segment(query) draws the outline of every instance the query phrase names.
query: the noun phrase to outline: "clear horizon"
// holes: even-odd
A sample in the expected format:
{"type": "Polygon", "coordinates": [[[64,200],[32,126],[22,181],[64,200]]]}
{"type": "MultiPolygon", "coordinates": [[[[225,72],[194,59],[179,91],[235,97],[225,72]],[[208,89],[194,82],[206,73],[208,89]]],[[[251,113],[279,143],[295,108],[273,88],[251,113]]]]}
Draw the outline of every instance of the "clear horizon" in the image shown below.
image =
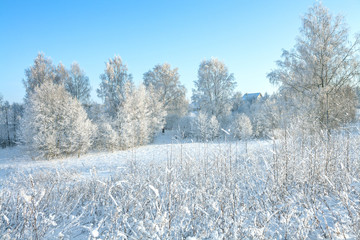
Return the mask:
{"type": "MultiPolygon", "coordinates": [[[[92,100],[100,102],[96,95],[96,91],[100,83],[99,75],[104,71],[106,61],[116,55],[121,56],[137,84],[142,82],[143,74],[158,64],[166,62],[179,69],[180,81],[187,89],[187,95],[190,99],[201,60],[216,57],[225,63],[230,73],[234,73],[237,84],[236,90],[244,94],[254,92],[271,93],[277,89],[269,83],[266,74],[276,67],[275,63],[280,57],[283,49],[292,49],[301,24],[301,18],[316,1],[312,0],[296,1],[244,1],[178,1],[114,1],[106,2],[84,1],[61,1],[53,2],[31,1],[0,1],[0,31],[2,36],[0,40],[0,94],[9,102],[22,102],[25,94],[23,83],[25,69],[31,66],[38,52],[43,52],[56,65],[61,61],[67,68],[76,60],[89,78],[92,89],[92,100]]],[[[333,15],[343,14],[352,35],[360,31],[360,1],[354,0],[339,1],[333,0],[323,0],[323,5],[327,7],[333,15]]]]}

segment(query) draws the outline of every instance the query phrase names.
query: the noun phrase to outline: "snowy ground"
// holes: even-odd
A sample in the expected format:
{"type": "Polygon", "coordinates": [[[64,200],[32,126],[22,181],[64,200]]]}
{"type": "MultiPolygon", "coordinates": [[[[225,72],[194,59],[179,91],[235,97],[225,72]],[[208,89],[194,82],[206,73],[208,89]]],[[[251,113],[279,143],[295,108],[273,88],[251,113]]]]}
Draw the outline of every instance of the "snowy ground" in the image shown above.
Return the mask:
{"type": "MultiPolygon", "coordinates": [[[[162,163],[166,164],[166,162],[180,157],[182,153],[184,158],[201,158],[205,153],[202,149],[206,147],[212,149],[216,148],[220,149],[229,144],[224,142],[220,143],[198,143],[191,140],[178,140],[174,132],[167,131],[167,133],[158,135],[153,144],[123,151],[105,152],[91,152],[79,157],[75,156],[66,158],[47,160],[34,160],[24,146],[19,146],[2,149],[0,149],[0,179],[3,183],[8,177],[14,174],[23,174],[25,175],[33,173],[39,170],[55,170],[74,171],[83,176],[89,176],[95,171],[98,176],[103,177],[108,177],[118,173],[130,161],[140,164],[162,163]]],[[[231,142],[234,149],[237,148],[239,154],[244,151],[244,143],[238,142],[231,142]]],[[[258,148],[260,143],[259,141],[253,141],[249,143],[248,149],[253,149],[258,148]]],[[[270,144],[262,141],[261,145],[268,145],[270,144]]]]}
{"type": "Polygon", "coordinates": [[[49,160],[33,160],[23,147],[0,149],[0,239],[193,239],[360,239],[360,196],[359,177],[360,167],[360,139],[358,133],[352,136],[340,135],[330,148],[320,139],[312,138],[299,140],[296,136],[287,135],[286,142],[259,140],[250,141],[246,152],[244,142],[198,143],[190,141],[178,141],[173,132],[158,136],[153,144],[124,151],[117,151],[112,153],[92,152],[83,156],[49,160]],[[325,171],[328,165],[330,170],[325,171]]]}
{"type": "MultiPolygon", "coordinates": [[[[86,176],[96,167],[98,174],[108,175],[115,172],[119,168],[120,168],[129,160],[136,158],[142,161],[148,161],[154,157],[152,154],[156,148],[157,158],[162,159],[166,156],[166,152],[168,148],[168,144],[155,144],[153,145],[149,145],[126,151],[116,151],[111,153],[107,152],[91,152],[79,157],[75,156],[65,158],[49,160],[33,160],[30,155],[23,146],[18,146],[10,148],[0,149],[0,178],[5,179],[12,174],[17,173],[31,173],[40,169],[46,169],[50,170],[59,169],[67,170],[72,169],[86,176]]],[[[165,137],[161,136],[161,140],[163,143],[165,137]]]]}

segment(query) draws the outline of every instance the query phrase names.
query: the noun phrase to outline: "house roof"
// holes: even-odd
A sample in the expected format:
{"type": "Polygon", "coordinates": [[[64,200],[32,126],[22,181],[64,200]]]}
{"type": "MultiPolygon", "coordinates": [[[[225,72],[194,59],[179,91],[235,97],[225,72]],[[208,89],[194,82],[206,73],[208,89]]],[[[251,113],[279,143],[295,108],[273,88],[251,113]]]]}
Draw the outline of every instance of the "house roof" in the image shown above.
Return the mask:
{"type": "Polygon", "coordinates": [[[252,101],[262,97],[262,94],[260,93],[247,93],[243,95],[242,100],[245,101],[252,101]]]}

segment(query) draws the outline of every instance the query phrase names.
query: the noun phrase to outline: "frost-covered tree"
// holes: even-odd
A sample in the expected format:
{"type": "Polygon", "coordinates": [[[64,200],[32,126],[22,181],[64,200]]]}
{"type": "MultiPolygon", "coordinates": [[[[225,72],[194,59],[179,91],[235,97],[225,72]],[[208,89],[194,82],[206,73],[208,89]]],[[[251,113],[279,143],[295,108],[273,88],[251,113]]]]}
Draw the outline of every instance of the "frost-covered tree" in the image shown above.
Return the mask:
{"type": "Polygon", "coordinates": [[[177,125],[176,129],[178,137],[183,138],[181,139],[194,137],[194,136],[196,132],[196,126],[195,117],[191,115],[189,116],[181,117],[177,123],[177,125]]]}
{"type": "Polygon", "coordinates": [[[10,105],[8,101],[3,102],[2,97],[0,94],[0,146],[3,147],[15,145],[18,141],[19,129],[19,122],[21,118],[23,111],[23,106],[19,104],[15,103],[14,103],[10,105]]]}
{"type": "Polygon", "coordinates": [[[200,65],[198,72],[198,80],[194,82],[195,86],[195,89],[193,89],[193,93],[192,100],[196,106],[200,107],[200,110],[205,112],[209,115],[214,115],[217,119],[221,119],[230,113],[231,107],[231,97],[233,96],[233,92],[236,85],[233,74],[229,74],[228,69],[223,62],[220,61],[216,58],[212,58],[209,60],[203,60],[200,65]]]}
{"type": "Polygon", "coordinates": [[[64,85],[67,91],[73,96],[83,103],[87,103],[89,100],[91,90],[88,77],[85,75],[84,71],[80,68],[78,63],[74,62],[71,66],[70,72],[65,67],[62,63],[59,63],[57,67],[53,66],[51,59],[45,57],[43,53],[39,53],[37,57],[34,61],[34,65],[25,70],[26,79],[23,80],[26,90],[26,98],[34,91],[35,87],[40,85],[46,82],[53,82],[57,84],[64,85]]]}
{"type": "Polygon", "coordinates": [[[69,76],[65,82],[65,89],[74,97],[79,101],[82,103],[88,103],[90,99],[90,93],[91,89],[89,81],[89,79],[86,75],[84,71],[82,70],[77,62],[75,62],[71,64],[71,68],[69,74],[69,76]]]}
{"type": "Polygon", "coordinates": [[[106,150],[113,151],[119,149],[120,143],[119,133],[116,129],[114,125],[112,120],[109,120],[104,111],[102,104],[97,103],[93,102],[89,104],[83,105],[83,107],[87,106],[87,113],[89,118],[97,128],[96,133],[94,137],[93,148],[100,150],[106,150]]]}
{"type": "Polygon", "coordinates": [[[56,68],[55,69],[55,74],[54,83],[59,84],[65,84],[69,79],[69,73],[65,66],[60,62],[56,68]]]}
{"type": "Polygon", "coordinates": [[[53,158],[61,155],[76,154],[80,155],[88,150],[92,143],[92,137],[95,130],[94,126],[88,118],[86,113],[79,101],[73,98],[66,91],[62,85],[58,85],[48,81],[39,86],[35,87],[34,92],[30,94],[25,110],[24,116],[21,123],[22,131],[22,139],[30,148],[45,158],[53,158]]]}
{"type": "Polygon", "coordinates": [[[24,109],[24,108],[23,104],[13,103],[10,107],[10,113],[9,120],[11,124],[11,140],[12,144],[16,144],[19,142],[20,134],[20,121],[23,115],[24,109]]]}
{"type": "Polygon", "coordinates": [[[243,97],[241,93],[242,92],[237,92],[233,95],[232,100],[232,106],[231,111],[237,113],[235,112],[240,112],[242,108],[242,106],[244,103],[243,99],[242,99],[243,97]]]}
{"type": "Polygon", "coordinates": [[[246,115],[242,113],[243,114],[238,114],[235,116],[234,123],[234,136],[239,139],[243,140],[245,143],[245,148],[246,152],[248,151],[247,147],[247,143],[248,141],[251,137],[253,133],[253,127],[251,123],[250,118],[246,115]]]}
{"type": "Polygon", "coordinates": [[[209,122],[209,137],[212,141],[213,140],[217,137],[218,137],[219,133],[220,125],[218,121],[215,116],[213,116],[209,119],[208,124],[209,122]]]}
{"type": "Polygon", "coordinates": [[[163,104],[154,93],[147,91],[145,86],[141,85],[137,88],[133,86],[129,81],[124,87],[125,92],[124,101],[118,113],[115,124],[120,136],[121,148],[129,148],[149,143],[153,138],[156,132],[164,126],[164,119],[166,115],[166,111],[164,109],[163,104]]]}
{"type": "Polygon", "coordinates": [[[103,121],[97,124],[97,132],[96,136],[95,143],[94,142],[96,148],[102,150],[108,150],[113,151],[119,148],[120,142],[120,140],[118,132],[114,130],[113,126],[108,122],[104,119],[103,121]]]}
{"type": "Polygon", "coordinates": [[[152,69],[145,73],[143,78],[144,80],[144,84],[147,88],[151,85],[155,88],[158,93],[159,100],[164,102],[163,103],[168,115],[167,122],[171,121],[172,118],[178,118],[183,116],[187,113],[188,103],[186,99],[186,88],[180,83],[179,78],[180,76],[177,68],[171,69],[171,64],[165,63],[161,65],[157,65],[152,69]]]}
{"type": "Polygon", "coordinates": [[[23,81],[26,91],[26,100],[36,87],[46,82],[52,82],[61,85],[65,85],[67,90],[72,94],[78,89],[74,90],[75,86],[81,86],[82,92],[86,92],[83,95],[87,92],[89,92],[88,88],[90,88],[88,84],[86,88],[85,85],[81,83],[86,82],[86,77],[78,65],[73,67],[73,63],[70,73],[66,68],[60,61],[57,67],[54,66],[51,59],[45,57],[43,53],[39,53],[34,61],[34,65],[25,70],[26,77],[23,81]]]}
{"type": "Polygon", "coordinates": [[[252,136],[253,132],[252,125],[250,119],[247,115],[243,114],[237,114],[234,119],[234,136],[239,139],[246,140],[250,138],[252,136]]]}
{"type": "Polygon", "coordinates": [[[350,42],[348,29],[342,16],[333,17],[323,5],[318,3],[309,9],[308,13],[302,18],[302,26],[300,30],[300,36],[297,38],[295,47],[290,51],[283,50],[282,59],[277,62],[278,68],[270,73],[268,77],[271,83],[279,84],[282,94],[288,96],[287,100],[295,105],[296,114],[308,114],[308,118],[312,118],[310,122],[317,122],[319,128],[326,129],[329,131],[343,123],[351,121],[355,115],[355,105],[349,108],[348,105],[357,103],[354,99],[355,93],[352,88],[358,83],[360,70],[358,55],[360,39],[360,35],[355,36],[354,41],[350,42]],[[343,111],[346,107],[347,111],[343,111]]]}
{"type": "Polygon", "coordinates": [[[197,116],[195,122],[196,133],[196,137],[200,140],[205,141],[209,139],[209,119],[206,113],[201,111],[197,116]]]}
{"type": "Polygon", "coordinates": [[[217,137],[219,136],[220,125],[218,121],[215,116],[209,116],[204,112],[201,111],[194,120],[195,136],[198,140],[204,141],[213,140],[217,137]]]}
{"type": "Polygon", "coordinates": [[[0,107],[2,108],[3,122],[3,130],[5,142],[7,146],[10,146],[12,141],[11,132],[12,132],[11,129],[12,127],[10,121],[10,111],[11,111],[9,102],[7,101],[5,101],[0,107]]]}
{"type": "Polygon", "coordinates": [[[6,133],[6,117],[4,109],[4,104],[2,95],[0,93],[0,145],[3,147],[5,147],[7,142],[6,133]]]}
{"type": "Polygon", "coordinates": [[[52,82],[55,80],[56,74],[56,70],[52,63],[51,59],[45,57],[43,53],[38,53],[37,57],[35,58],[33,66],[32,66],[25,70],[25,74],[26,78],[22,80],[25,86],[26,94],[25,98],[27,98],[30,94],[34,92],[35,88],[46,82],[52,82]]]}
{"type": "Polygon", "coordinates": [[[103,101],[106,108],[106,112],[112,117],[115,118],[119,109],[122,105],[125,99],[125,83],[132,83],[132,75],[128,73],[128,68],[123,62],[120,56],[116,56],[112,59],[109,59],[107,63],[106,62],[106,67],[103,74],[100,75],[101,82],[98,90],[97,88],[97,94],[103,101]]]}
{"type": "Polygon", "coordinates": [[[127,83],[125,92],[126,96],[126,99],[123,104],[119,113],[119,117],[121,136],[121,144],[122,148],[129,148],[142,145],[150,140],[148,138],[150,134],[150,113],[149,109],[147,105],[146,96],[146,91],[144,86],[137,89],[133,86],[127,83]]]}
{"type": "Polygon", "coordinates": [[[253,136],[259,138],[267,138],[272,134],[274,129],[279,127],[280,116],[286,121],[288,116],[287,111],[279,112],[279,109],[283,102],[281,99],[277,100],[273,100],[271,101],[267,98],[266,100],[265,98],[258,101],[255,101],[251,103],[245,102],[242,108],[244,114],[249,117],[252,124],[253,136]]]}
{"type": "Polygon", "coordinates": [[[92,102],[88,105],[90,106],[86,108],[88,115],[89,119],[93,122],[103,122],[104,120],[104,109],[101,103],[92,102]]]}
{"type": "MultiPolygon", "coordinates": [[[[166,122],[165,121],[166,116],[168,116],[166,109],[166,108],[163,101],[161,101],[159,95],[162,94],[158,92],[153,86],[149,85],[146,89],[147,98],[147,103],[148,107],[150,110],[150,128],[152,129],[152,133],[150,136],[150,141],[152,141],[155,133],[160,131],[160,130],[164,128],[166,122]]],[[[140,85],[141,89],[142,85],[140,85]]]]}

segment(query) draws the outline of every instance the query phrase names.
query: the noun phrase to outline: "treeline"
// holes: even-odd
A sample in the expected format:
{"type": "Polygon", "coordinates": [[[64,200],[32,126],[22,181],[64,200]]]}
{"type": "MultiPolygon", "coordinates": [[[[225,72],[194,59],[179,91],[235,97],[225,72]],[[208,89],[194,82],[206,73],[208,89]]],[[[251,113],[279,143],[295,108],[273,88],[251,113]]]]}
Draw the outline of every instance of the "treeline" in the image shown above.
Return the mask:
{"type": "Polygon", "coordinates": [[[1,95],[0,96],[0,145],[3,149],[4,148],[8,146],[13,146],[17,144],[20,140],[20,121],[23,111],[23,105],[17,103],[9,104],[9,102],[8,101],[4,101],[1,95]]]}
{"type": "MultiPolygon", "coordinates": [[[[128,148],[149,143],[157,132],[164,127],[166,114],[166,106],[159,92],[154,90],[154,86],[150,83],[146,85],[141,85],[137,87],[133,84],[132,77],[128,72],[120,57],[116,56],[107,62],[104,73],[100,75],[102,81],[98,90],[98,96],[102,98],[104,103],[100,105],[89,101],[90,87],[88,78],[76,63],[71,65],[71,70],[67,70],[61,63],[56,68],[51,61],[42,54],[38,54],[33,65],[25,71],[26,75],[24,82],[26,92],[23,117],[21,119],[21,140],[35,152],[43,157],[52,158],[63,155],[82,154],[91,148],[111,150],[128,148]]],[[[164,64],[165,70],[169,66],[164,64]]]]}
{"type": "Polygon", "coordinates": [[[149,143],[161,129],[177,129],[179,137],[187,137],[205,141],[210,141],[226,135],[239,139],[274,137],[284,134],[288,128],[296,125],[305,133],[312,134],[325,131],[330,137],[332,130],[355,120],[358,100],[360,68],[359,53],[360,35],[356,35],[353,41],[350,40],[349,31],[342,17],[334,17],[321,3],[314,5],[302,19],[303,23],[293,49],[283,51],[282,59],[276,62],[278,67],[270,72],[267,76],[271,82],[279,87],[279,91],[271,96],[266,94],[260,99],[251,100],[244,98],[240,92],[235,92],[236,82],[234,76],[222,61],[215,58],[203,60],[199,66],[197,79],[192,90],[191,105],[186,98],[186,89],[180,82],[177,68],[173,68],[167,63],[158,65],[144,74],[142,84],[135,86],[132,75],[119,56],[109,59],[106,64],[97,93],[102,100],[102,104],[97,104],[91,101],[89,79],[77,63],[73,63],[68,70],[64,65],[54,66],[51,60],[40,53],[36,58],[33,65],[25,71],[24,85],[26,89],[24,106],[1,103],[1,142],[4,146],[14,144],[20,140],[42,155],[49,158],[65,154],[82,154],[90,148],[110,150],[123,149],[149,143]]]}
{"type": "MultiPolygon", "coordinates": [[[[100,75],[101,83],[97,91],[98,96],[104,101],[101,105],[90,100],[90,85],[88,77],[76,62],[71,65],[69,71],[62,63],[55,67],[50,59],[39,53],[32,66],[25,70],[24,86],[27,92],[22,105],[13,104],[14,114],[7,110],[6,103],[2,109],[3,132],[2,139],[7,146],[22,142],[41,155],[50,158],[61,155],[76,154],[82,154],[90,148],[105,150],[123,149],[149,143],[153,140],[154,135],[162,129],[177,130],[179,137],[195,138],[204,141],[218,139],[223,133],[220,129],[232,129],[238,138],[248,138],[252,136],[252,125],[248,117],[244,114],[237,116],[251,103],[242,101],[241,93],[234,93],[235,83],[233,75],[229,73],[224,63],[215,58],[205,60],[200,64],[199,71],[198,89],[194,92],[193,103],[189,105],[186,95],[186,89],[180,82],[177,68],[173,68],[168,64],[157,65],[144,74],[143,83],[136,87],[133,82],[132,76],[119,56],[108,60],[103,74],[100,75]]],[[[266,136],[263,132],[256,131],[256,136],[266,136]]],[[[259,104],[265,101],[255,101],[254,103],[259,104]]]]}
{"type": "MultiPolygon", "coordinates": [[[[267,97],[259,101],[243,102],[241,93],[233,93],[236,85],[233,75],[229,73],[224,63],[215,58],[202,61],[199,68],[199,78],[191,106],[186,98],[186,88],[179,82],[178,68],[173,68],[168,64],[157,65],[144,74],[143,83],[138,86],[134,85],[132,77],[119,55],[107,61],[104,72],[100,75],[101,83],[97,91],[98,96],[104,101],[101,105],[90,100],[90,85],[89,80],[85,73],[75,61],[68,69],[62,64],[55,66],[50,59],[39,53],[32,66],[25,70],[25,77],[23,81],[26,91],[23,105],[15,104],[1,103],[2,140],[3,146],[10,146],[20,142],[24,143],[37,153],[45,157],[50,158],[62,155],[81,154],[92,148],[103,150],[125,149],[131,147],[146,144],[152,141],[155,134],[163,129],[179,131],[178,137],[193,138],[204,141],[217,139],[223,135],[222,128],[234,133],[235,137],[248,139],[253,135],[252,124],[248,116],[252,112],[247,110],[250,104],[255,105],[263,104],[267,97]]],[[[267,135],[259,128],[259,124],[255,124],[254,136],[262,137],[267,135]]]]}

